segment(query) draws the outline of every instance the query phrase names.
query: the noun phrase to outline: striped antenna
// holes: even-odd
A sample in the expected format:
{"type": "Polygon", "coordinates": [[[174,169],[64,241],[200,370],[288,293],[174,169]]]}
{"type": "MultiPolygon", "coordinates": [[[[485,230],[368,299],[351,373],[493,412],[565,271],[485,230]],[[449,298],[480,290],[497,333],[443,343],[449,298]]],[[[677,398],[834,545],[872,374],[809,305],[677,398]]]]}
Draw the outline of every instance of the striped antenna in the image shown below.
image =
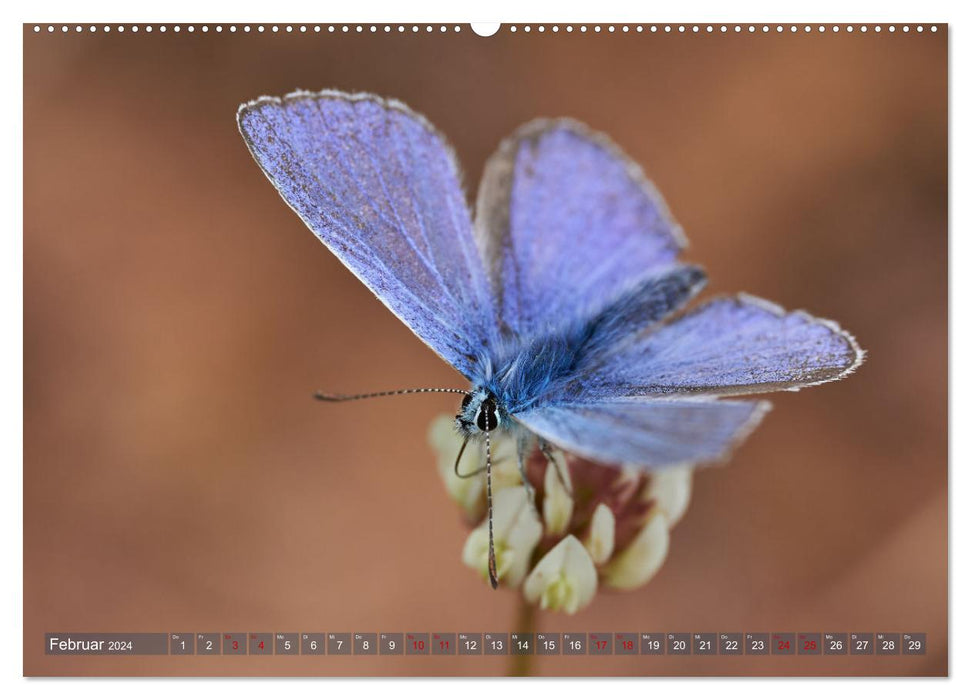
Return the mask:
{"type": "Polygon", "coordinates": [[[340,402],[371,398],[401,395],[408,394],[431,393],[454,393],[466,395],[470,395],[469,391],[451,388],[409,388],[396,390],[351,395],[337,394],[332,394],[319,391],[315,392],[314,398],[320,401],[327,402],[340,402]]]}

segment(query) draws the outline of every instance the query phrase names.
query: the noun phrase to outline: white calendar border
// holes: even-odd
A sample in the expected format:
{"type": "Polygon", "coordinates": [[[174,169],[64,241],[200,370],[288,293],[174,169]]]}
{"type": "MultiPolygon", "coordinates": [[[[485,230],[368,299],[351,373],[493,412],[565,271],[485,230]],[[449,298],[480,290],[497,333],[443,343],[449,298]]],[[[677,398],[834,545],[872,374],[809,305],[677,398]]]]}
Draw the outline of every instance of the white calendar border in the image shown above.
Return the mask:
{"type": "MultiPolygon", "coordinates": [[[[332,22],[459,22],[477,21],[638,23],[690,22],[853,23],[951,22],[951,125],[969,123],[971,27],[956,3],[928,0],[919,3],[883,2],[860,7],[841,0],[819,0],[804,4],[753,1],[652,4],[610,0],[583,3],[566,1],[525,3],[520,0],[492,0],[473,6],[458,2],[412,0],[406,4],[390,0],[348,3],[292,2],[277,0],[270,5],[238,2],[203,5],[196,0],[171,0],[159,5],[115,1],[36,2],[4,8],[3,69],[5,102],[3,113],[3,191],[8,222],[0,262],[0,318],[5,338],[0,347],[1,444],[5,447],[2,498],[4,577],[0,577],[3,605],[2,628],[8,644],[0,658],[5,697],[129,697],[135,693],[148,700],[187,692],[190,696],[217,691],[215,683],[230,685],[234,698],[264,698],[273,693],[303,694],[392,692],[387,681],[328,680],[326,687],[313,680],[186,680],[155,683],[139,680],[21,680],[22,660],[12,645],[22,638],[22,472],[23,380],[22,37],[21,22],[132,21],[244,22],[259,18],[283,22],[326,19],[332,22]]],[[[813,698],[820,692],[866,692],[858,679],[827,680],[823,686],[782,680],[734,679],[714,687],[708,679],[667,680],[605,680],[611,693],[718,693],[726,696],[813,698]]],[[[951,472],[950,591],[971,590],[968,559],[971,513],[967,469],[971,468],[971,430],[951,431],[951,464],[961,465],[951,472]]],[[[971,602],[951,595],[950,682],[881,680],[879,691],[885,698],[911,698],[914,693],[970,697],[971,602]]],[[[480,683],[444,679],[403,682],[392,690],[406,697],[489,698],[512,691],[559,698],[590,697],[596,681],[546,680],[540,685],[523,681],[480,683]]],[[[953,357],[971,358],[968,310],[971,306],[968,231],[951,237],[951,300],[953,357]]],[[[961,129],[951,130],[951,231],[967,230],[969,141],[961,129]]],[[[957,361],[951,366],[951,424],[969,425],[970,370],[957,361]]]]}

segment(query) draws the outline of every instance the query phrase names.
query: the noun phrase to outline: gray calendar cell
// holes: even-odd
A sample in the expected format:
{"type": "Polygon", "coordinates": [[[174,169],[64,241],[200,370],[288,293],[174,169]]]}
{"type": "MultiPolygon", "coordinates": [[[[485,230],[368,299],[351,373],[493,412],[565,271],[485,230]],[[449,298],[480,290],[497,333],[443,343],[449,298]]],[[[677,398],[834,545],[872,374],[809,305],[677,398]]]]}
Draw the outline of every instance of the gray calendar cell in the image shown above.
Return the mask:
{"type": "Polygon", "coordinates": [[[273,639],[271,633],[250,633],[248,637],[249,641],[249,655],[273,655],[273,639]]]}
{"type": "Polygon", "coordinates": [[[376,655],[378,652],[377,637],[377,633],[353,633],[353,651],[354,655],[376,655]]]}
{"type": "Polygon", "coordinates": [[[505,655],[509,653],[509,635],[504,633],[486,633],[484,636],[484,653],[487,655],[505,655]]]}
{"type": "Polygon", "coordinates": [[[612,634],[608,633],[598,632],[588,633],[588,654],[593,655],[609,655],[613,654],[612,634]]]}
{"type": "Polygon", "coordinates": [[[696,655],[713,655],[717,654],[717,635],[714,633],[692,633],[692,653],[696,655]]]}
{"type": "Polygon", "coordinates": [[[380,655],[400,655],[404,654],[404,633],[381,633],[379,637],[380,643],[380,655]]]}
{"type": "Polygon", "coordinates": [[[797,636],[797,655],[820,655],[822,650],[822,639],[820,633],[799,633],[797,636]]]}
{"type": "Polygon", "coordinates": [[[823,634],[823,653],[826,655],[846,655],[849,649],[848,634],[844,632],[840,633],[829,632],[823,634]]]}
{"type": "Polygon", "coordinates": [[[453,633],[433,633],[431,640],[431,653],[434,655],[454,655],[456,652],[456,635],[453,633]]]}
{"type": "Polygon", "coordinates": [[[406,655],[426,655],[430,654],[429,633],[407,633],[405,637],[406,655]]]}
{"type": "Polygon", "coordinates": [[[301,633],[301,644],[300,653],[303,655],[324,655],[326,647],[326,639],[324,633],[301,633]]]}
{"type": "Polygon", "coordinates": [[[691,655],[691,635],[688,633],[668,633],[666,636],[666,653],[669,655],[691,655]]]}
{"type": "Polygon", "coordinates": [[[299,651],[300,638],[298,633],[275,633],[274,638],[275,649],[274,650],[276,655],[297,655],[299,651]]]}
{"type": "Polygon", "coordinates": [[[352,655],[352,644],[351,633],[327,633],[327,655],[352,655]]]}
{"type": "Polygon", "coordinates": [[[458,653],[461,655],[482,655],[483,651],[482,640],[484,636],[480,633],[459,633],[458,638],[458,653]]]}
{"type": "Polygon", "coordinates": [[[510,653],[514,655],[532,655],[534,652],[534,635],[530,633],[512,633],[510,636],[510,653]]]}
{"type": "Polygon", "coordinates": [[[903,655],[924,655],[926,652],[926,633],[903,633],[901,650],[903,655]]]}
{"type": "Polygon", "coordinates": [[[768,655],[770,642],[769,633],[745,633],[745,655],[768,655]]]}
{"type": "Polygon", "coordinates": [[[587,637],[586,633],[577,633],[564,633],[562,643],[562,651],[564,655],[587,655],[587,637]]]}
{"type": "Polygon", "coordinates": [[[221,652],[221,635],[218,633],[201,633],[196,635],[196,655],[219,655],[221,652]]]}
{"type": "Polygon", "coordinates": [[[899,655],[901,652],[901,635],[898,633],[877,633],[875,639],[875,651],[877,655],[899,655]]]}
{"type": "Polygon", "coordinates": [[[222,655],[246,655],[247,649],[247,635],[244,633],[224,633],[222,636],[222,655]]]}
{"type": "Polygon", "coordinates": [[[615,654],[620,655],[636,655],[639,651],[639,642],[637,633],[614,633],[614,646],[615,654]]]}
{"type": "Polygon", "coordinates": [[[744,644],[744,637],[742,633],[720,633],[718,636],[718,653],[721,655],[729,655],[734,656],[743,654],[744,644]]]}
{"type": "Polygon", "coordinates": [[[645,655],[663,655],[665,652],[665,637],[664,633],[658,632],[640,633],[640,654],[645,655]]]}
{"type": "Polygon", "coordinates": [[[169,641],[170,654],[175,655],[191,655],[195,653],[195,635],[191,633],[175,633],[170,634],[169,641]]]}
{"type": "Polygon", "coordinates": [[[795,633],[773,633],[771,640],[772,655],[791,655],[795,654],[795,633]]]}
{"type": "Polygon", "coordinates": [[[561,652],[561,643],[560,634],[556,633],[537,633],[536,638],[536,653],[540,655],[559,655],[561,652]]]}
{"type": "Polygon", "coordinates": [[[850,655],[874,655],[874,633],[850,633],[850,655]]]}

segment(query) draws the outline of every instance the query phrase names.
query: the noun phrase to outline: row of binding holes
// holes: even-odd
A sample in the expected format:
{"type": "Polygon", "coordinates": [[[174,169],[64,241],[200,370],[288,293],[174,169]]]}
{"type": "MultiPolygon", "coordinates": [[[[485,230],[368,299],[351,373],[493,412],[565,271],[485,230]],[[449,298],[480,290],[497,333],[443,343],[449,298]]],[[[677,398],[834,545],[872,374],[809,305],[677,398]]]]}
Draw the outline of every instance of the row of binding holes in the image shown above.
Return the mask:
{"type": "MultiPolygon", "coordinates": [[[[63,33],[99,32],[154,32],[207,32],[280,33],[362,33],[366,32],[431,33],[461,32],[461,26],[403,25],[237,25],[196,26],[164,25],[157,26],[119,25],[115,26],[49,25],[45,27],[35,24],[32,31],[53,33],[59,30],[63,33]]],[[[548,26],[510,25],[507,31],[515,33],[519,31],[529,33],[534,30],[540,33],[548,31],[555,33],[589,32],[656,33],[769,33],[773,31],[777,33],[846,32],[897,32],[898,26],[864,25],[651,25],[620,26],[582,25],[548,26]]],[[[924,25],[904,25],[898,28],[904,33],[925,31],[924,25]]],[[[931,25],[928,31],[937,32],[939,27],[931,25]]]]}
{"type": "MultiPolygon", "coordinates": [[[[869,31],[877,32],[886,31],[893,33],[898,30],[897,26],[865,25],[724,25],[635,25],[608,26],[594,25],[565,26],[525,25],[520,27],[513,25],[508,28],[510,32],[522,31],[528,33],[534,30],[541,33],[548,31],[556,33],[563,31],[569,33],[576,32],[585,33],[589,32],[600,33],[604,31],[611,33],[619,32],[656,33],[769,33],[773,31],[777,33],[788,32],[792,33],[829,32],[838,33],[842,31],[849,33],[856,31],[865,33],[869,31]]],[[[917,32],[925,32],[925,27],[921,25],[914,26],[904,25],[898,28],[902,32],[909,33],[912,29],[917,32]]],[[[937,32],[939,27],[931,25],[928,31],[937,32]]]]}
{"type": "MultiPolygon", "coordinates": [[[[324,32],[333,33],[377,33],[406,32],[445,33],[451,31],[457,33],[462,31],[461,26],[403,25],[247,25],[212,26],[204,25],[197,27],[193,25],[184,26],[178,25],[169,26],[109,25],[100,26],[92,25],[87,26],[47,25],[46,30],[49,34],[59,30],[63,33],[101,32],[135,33],[142,32],[151,33],[155,31],[163,33],[170,31],[176,33],[184,32],[194,33],[198,31],[206,34],[211,31],[235,33],[239,32],[246,33],[320,33],[324,32]]],[[[34,25],[33,32],[40,33],[46,28],[39,25],[34,25]]]]}

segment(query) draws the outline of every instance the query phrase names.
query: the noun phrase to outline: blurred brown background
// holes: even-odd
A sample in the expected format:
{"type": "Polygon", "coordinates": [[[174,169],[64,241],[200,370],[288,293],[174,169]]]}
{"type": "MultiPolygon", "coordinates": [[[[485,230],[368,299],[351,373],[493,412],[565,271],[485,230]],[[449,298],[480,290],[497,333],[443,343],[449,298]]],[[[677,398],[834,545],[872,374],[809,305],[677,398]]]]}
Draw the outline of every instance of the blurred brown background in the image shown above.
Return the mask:
{"type": "Polygon", "coordinates": [[[473,193],[485,159],[511,129],[535,116],[573,116],[611,135],[654,179],[692,242],[686,257],[708,268],[711,293],[742,290],[840,321],[870,353],[862,369],[843,382],[774,397],[775,409],[726,467],[698,474],[692,506],[674,532],[668,561],[654,581],[634,594],[603,594],[575,618],[541,613],[538,627],[550,631],[927,631],[925,657],[536,658],[542,674],[945,674],[947,663],[947,35],[938,33],[741,34],[508,33],[481,39],[464,26],[459,34],[281,33],[36,33],[25,27],[25,475],[25,674],[488,675],[504,673],[508,659],[411,657],[141,658],[44,657],[46,631],[499,631],[512,629],[518,595],[492,591],[458,560],[466,531],[439,480],[425,435],[432,416],[456,408],[448,395],[333,406],[313,403],[311,390],[363,391],[410,386],[461,386],[461,379],[407,330],[304,228],[252,161],[235,127],[236,105],[260,95],[329,87],[398,97],[430,118],[453,142],[473,193]]]}

